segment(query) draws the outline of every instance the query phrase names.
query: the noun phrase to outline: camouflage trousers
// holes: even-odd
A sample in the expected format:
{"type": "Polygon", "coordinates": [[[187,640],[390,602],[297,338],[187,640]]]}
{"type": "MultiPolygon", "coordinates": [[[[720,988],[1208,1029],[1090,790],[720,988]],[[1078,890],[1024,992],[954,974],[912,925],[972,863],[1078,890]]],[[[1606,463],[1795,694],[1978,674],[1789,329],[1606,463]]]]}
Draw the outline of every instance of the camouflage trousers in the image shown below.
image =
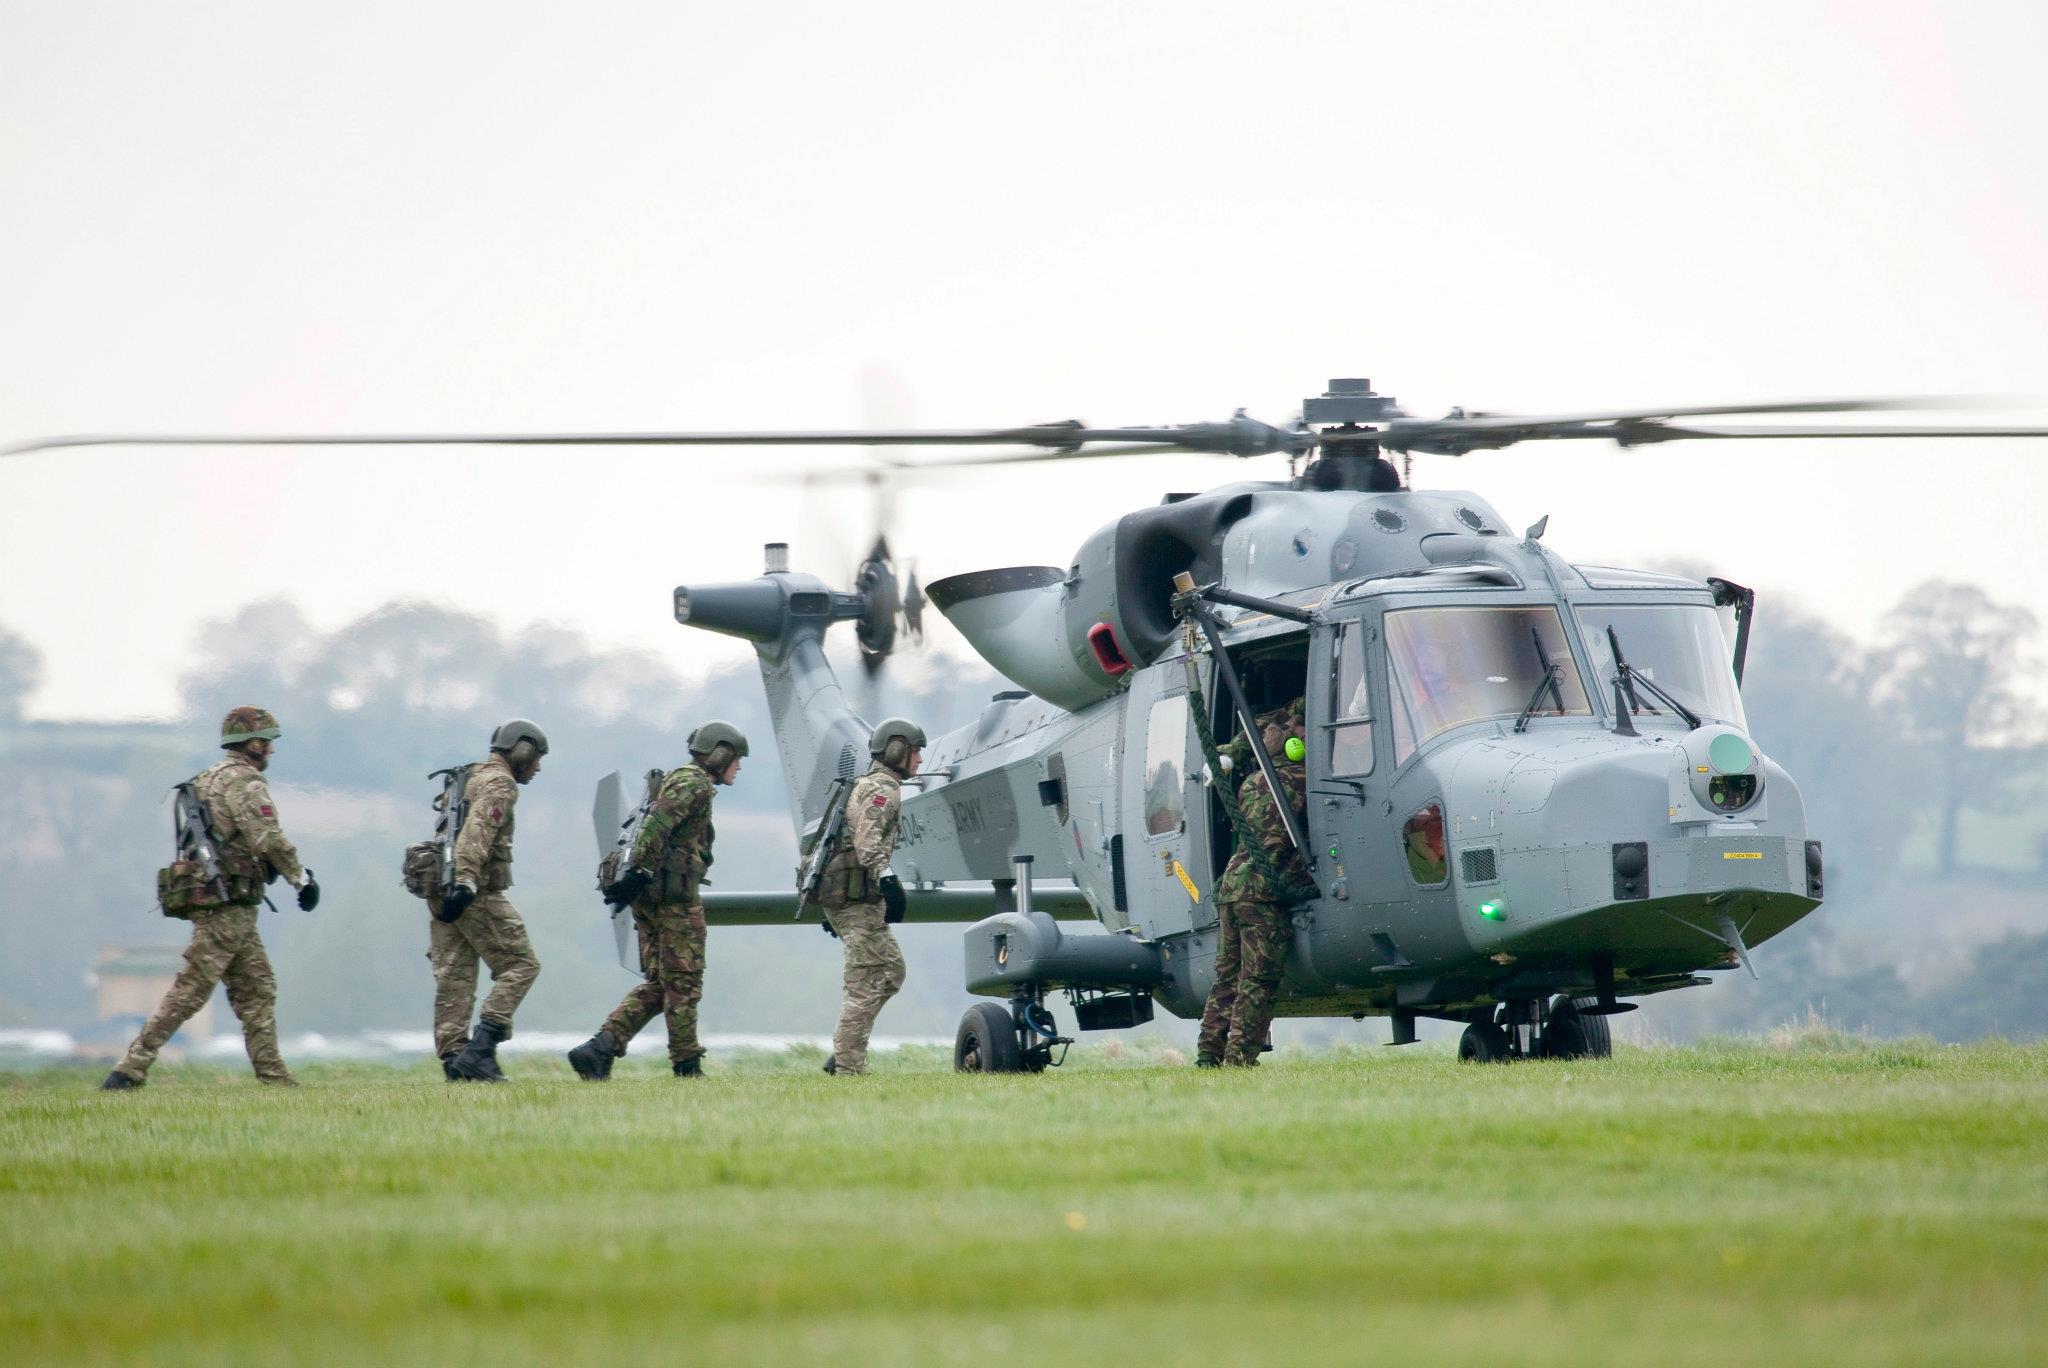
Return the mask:
{"type": "Polygon", "coordinates": [[[442,1057],[467,1043],[479,972],[479,961],[490,968],[493,984],[479,1015],[509,1029],[515,1011],[538,977],[540,966],[518,912],[501,893],[480,894],[453,923],[430,918],[430,942],[427,955],[435,980],[434,1015],[435,1050],[442,1057]]]}
{"type": "Polygon", "coordinates": [[[191,941],[183,954],[185,963],[163,1000],[115,1069],[139,1081],[144,1079],[163,1045],[175,1034],[176,1030],[206,1005],[216,983],[224,983],[229,1004],[242,1024],[246,1048],[257,1077],[271,1081],[290,1078],[278,1049],[275,1021],[276,981],[258,932],[256,906],[232,905],[194,917],[191,941]]]}
{"type": "Polygon", "coordinates": [[[630,1041],[659,1013],[666,1017],[670,1061],[680,1065],[706,1053],[698,1039],[698,1007],[701,999],[705,966],[706,924],[702,904],[634,905],[633,912],[639,939],[641,968],[646,980],[632,988],[600,1029],[611,1038],[618,1053],[623,1056],[630,1041]]]}
{"type": "Polygon", "coordinates": [[[858,1074],[867,1072],[867,1045],[873,1025],[884,1005],[901,989],[906,977],[905,961],[886,920],[882,902],[854,903],[842,908],[825,909],[825,914],[843,944],[844,966],[842,1009],[833,1040],[835,1069],[840,1074],[858,1074]]]}
{"type": "Polygon", "coordinates": [[[1289,916],[1276,904],[1260,902],[1225,902],[1220,904],[1214,982],[1205,1004],[1198,1043],[1198,1056],[1228,1065],[1256,1066],[1272,1019],[1276,994],[1292,935],[1289,916]]]}

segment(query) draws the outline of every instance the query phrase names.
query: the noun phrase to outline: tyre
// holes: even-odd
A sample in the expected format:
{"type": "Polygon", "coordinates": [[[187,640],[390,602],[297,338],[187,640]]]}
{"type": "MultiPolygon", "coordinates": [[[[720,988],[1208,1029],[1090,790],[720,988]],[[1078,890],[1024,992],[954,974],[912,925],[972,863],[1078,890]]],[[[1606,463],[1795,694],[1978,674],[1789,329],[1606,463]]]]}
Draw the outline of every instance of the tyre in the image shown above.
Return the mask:
{"type": "Polygon", "coordinates": [[[991,1002],[982,1002],[970,1007],[963,1016],[956,1036],[955,1071],[998,1073],[1022,1070],[1022,1058],[1014,1020],[1007,1007],[991,1002]]]}
{"type": "Polygon", "coordinates": [[[1459,1058],[1463,1061],[1479,1063],[1506,1062],[1509,1058],[1509,1043],[1505,1032],[1491,1021],[1470,1023],[1461,1037],[1459,1047],[1459,1058]]]}
{"type": "Polygon", "coordinates": [[[1578,999],[1559,994],[1549,1005],[1543,1039],[1542,1053],[1545,1057],[1564,1059],[1606,1058],[1611,1055],[1611,1035],[1606,1017],[1586,1014],[1579,1009],[1597,1002],[1592,996],[1578,999]]]}

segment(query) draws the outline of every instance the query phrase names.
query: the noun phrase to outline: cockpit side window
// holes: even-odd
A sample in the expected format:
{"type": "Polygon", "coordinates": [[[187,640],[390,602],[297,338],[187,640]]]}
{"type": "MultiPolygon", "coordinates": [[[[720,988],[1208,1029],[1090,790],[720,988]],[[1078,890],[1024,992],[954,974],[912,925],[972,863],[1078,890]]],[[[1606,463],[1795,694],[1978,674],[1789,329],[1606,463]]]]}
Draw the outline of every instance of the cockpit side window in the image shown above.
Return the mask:
{"type": "Polygon", "coordinates": [[[1442,884],[1448,878],[1443,810],[1439,804],[1432,803],[1416,811],[1404,824],[1402,841],[1404,854],[1411,876],[1417,884],[1427,886],[1442,884]]]}
{"type": "Polygon", "coordinates": [[[1340,776],[1369,774],[1374,766],[1372,718],[1366,666],[1366,640],[1370,630],[1365,622],[1355,621],[1343,624],[1334,650],[1331,697],[1326,728],[1329,740],[1329,773],[1340,776]]]}

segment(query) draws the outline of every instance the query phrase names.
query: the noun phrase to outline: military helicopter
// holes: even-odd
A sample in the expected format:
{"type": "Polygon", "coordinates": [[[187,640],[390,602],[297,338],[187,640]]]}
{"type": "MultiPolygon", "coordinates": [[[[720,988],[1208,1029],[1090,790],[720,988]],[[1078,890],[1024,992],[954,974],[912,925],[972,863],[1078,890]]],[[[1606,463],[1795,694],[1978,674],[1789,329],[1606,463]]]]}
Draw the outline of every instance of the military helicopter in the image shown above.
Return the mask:
{"type": "MultiPolygon", "coordinates": [[[[1064,994],[1081,1031],[1133,1027],[1166,1010],[1198,1016],[1213,976],[1217,917],[1211,890],[1232,848],[1233,775],[1216,745],[1241,732],[1259,769],[1272,769],[1255,718],[1298,697],[1307,709],[1307,821],[1288,824],[1315,886],[1294,910],[1279,1015],[1390,1017],[1393,1045],[1412,1043],[1421,1017],[1465,1023],[1458,1053],[1472,1062],[1608,1054],[1607,1018],[1648,995],[1704,984],[1821,904],[1826,868],[1793,779],[1749,738],[1740,692],[1755,598],[1742,584],[1571,563],[1543,543],[1547,518],[1518,535],[1474,493],[1416,490],[1389,455],[1470,453],[1527,441],[2044,436],[2046,428],[1700,423],[1701,418],[1934,407],[1928,399],[1737,405],[1531,417],[1466,412],[1416,419],[1362,379],[1335,379],[1288,430],[1247,418],[1177,427],[1096,429],[1069,422],[1006,429],[315,437],[62,438],[12,450],[146,440],[199,444],[484,444],[1020,447],[940,463],[989,464],[1163,451],[1288,458],[1289,478],[1238,482],[1122,515],[1090,535],[1066,565],[983,569],[907,590],[880,538],[844,592],[790,568],[786,543],[769,543],[760,577],[674,590],[678,622],[751,642],[758,658],[799,845],[815,840],[835,785],[865,770],[867,731],[824,656],[832,625],[854,622],[866,661],[886,659],[906,610],[928,599],[1009,682],[968,725],[932,739],[914,794],[906,792],[894,865],[909,891],[909,922],[965,922],[967,1009],[956,1036],[956,1067],[983,1072],[1040,1071],[1065,1056],[1048,995],[1064,994]],[[1060,922],[1097,921],[1109,934],[1067,934],[1060,922]]],[[[711,924],[768,924],[801,915],[794,882],[781,890],[704,894],[711,924]]],[[[594,819],[601,853],[629,819],[615,778],[601,787],[594,819]]]]}

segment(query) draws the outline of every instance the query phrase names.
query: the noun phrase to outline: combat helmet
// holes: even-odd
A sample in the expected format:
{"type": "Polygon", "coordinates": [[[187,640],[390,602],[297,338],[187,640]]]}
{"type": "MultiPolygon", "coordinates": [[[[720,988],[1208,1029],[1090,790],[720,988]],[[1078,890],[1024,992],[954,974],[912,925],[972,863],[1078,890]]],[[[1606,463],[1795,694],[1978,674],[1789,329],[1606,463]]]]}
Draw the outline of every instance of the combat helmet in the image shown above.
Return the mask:
{"type": "Polygon", "coordinates": [[[224,748],[259,739],[274,740],[281,736],[281,729],[275,716],[267,710],[252,706],[240,706],[229,711],[222,722],[220,744],[224,748]]]}
{"type": "Polygon", "coordinates": [[[874,728],[870,740],[870,755],[877,757],[883,757],[892,741],[903,740],[909,747],[918,748],[927,744],[926,734],[915,722],[901,718],[892,718],[884,721],[874,728]]]}
{"type": "Polygon", "coordinates": [[[543,731],[532,721],[516,717],[503,723],[492,734],[489,748],[495,752],[509,752],[521,741],[531,742],[536,754],[543,756],[549,752],[549,744],[543,731]]]}
{"type": "Polygon", "coordinates": [[[691,732],[686,743],[691,755],[704,756],[712,754],[719,745],[729,746],[732,756],[745,759],[750,753],[748,740],[736,726],[721,720],[713,720],[706,722],[691,732]]]}

